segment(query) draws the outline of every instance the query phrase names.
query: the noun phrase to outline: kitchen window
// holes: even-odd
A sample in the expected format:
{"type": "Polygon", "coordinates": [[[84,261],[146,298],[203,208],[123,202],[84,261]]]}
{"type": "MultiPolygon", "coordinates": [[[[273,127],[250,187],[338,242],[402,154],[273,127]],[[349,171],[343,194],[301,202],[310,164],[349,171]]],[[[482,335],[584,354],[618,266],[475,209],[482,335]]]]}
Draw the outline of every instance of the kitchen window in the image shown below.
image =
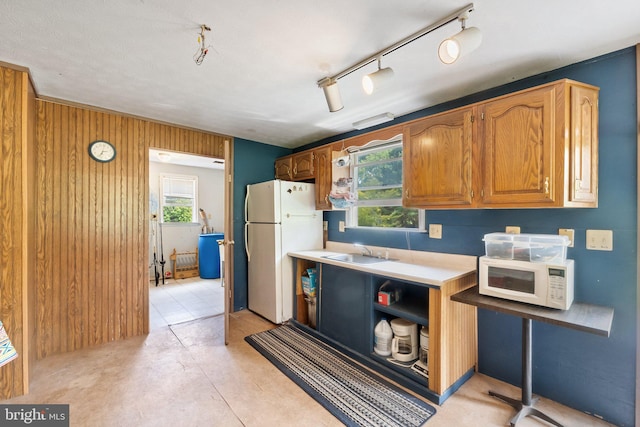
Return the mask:
{"type": "Polygon", "coordinates": [[[350,155],[351,172],[353,187],[357,200],[354,206],[349,209],[347,216],[348,225],[352,227],[367,227],[424,230],[424,210],[402,207],[402,136],[393,138],[389,141],[375,141],[379,144],[370,143],[370,148],[362,148],[350,155]]]}
{"type": "Polygon", "coordinates": [[[160,200],[163,223],[194,223],[198,222],[197,213],[198,199],[197,195],[198,183],[198,176],[160,174],[160,186],[161,196],[160,200]]]}

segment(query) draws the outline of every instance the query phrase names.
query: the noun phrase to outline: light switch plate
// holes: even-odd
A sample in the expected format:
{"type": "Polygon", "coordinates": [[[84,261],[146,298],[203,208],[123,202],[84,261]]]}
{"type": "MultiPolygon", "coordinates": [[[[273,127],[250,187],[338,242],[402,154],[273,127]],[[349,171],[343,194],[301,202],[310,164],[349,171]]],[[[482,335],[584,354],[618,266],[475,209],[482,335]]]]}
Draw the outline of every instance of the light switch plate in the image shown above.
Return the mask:
{"type": "Polygon", "coordinates": [[[573,229],[562,228],[558,230],[558,234],[562,236],[563,235],[568,237],[569,239],[569,247],[574,247],[574,237],[575,233],[573,229]]]}
{"type": "Polygon", "coordinates": [[[344,232],[345,230],[345,221],[339,221],[339,232],[344,232]]]}
{"type": "Polygon", "coordinates": [[[613,234],[612,230],[586,230],[586,249],[590,250],[611,251],[613,250],[613,234]]]}
{"type": "Polygon", "coordinates": [[[440,224],[429,224],[429,237],[435,239],[441,239],[442,237],[442,225],[440,224]]]}

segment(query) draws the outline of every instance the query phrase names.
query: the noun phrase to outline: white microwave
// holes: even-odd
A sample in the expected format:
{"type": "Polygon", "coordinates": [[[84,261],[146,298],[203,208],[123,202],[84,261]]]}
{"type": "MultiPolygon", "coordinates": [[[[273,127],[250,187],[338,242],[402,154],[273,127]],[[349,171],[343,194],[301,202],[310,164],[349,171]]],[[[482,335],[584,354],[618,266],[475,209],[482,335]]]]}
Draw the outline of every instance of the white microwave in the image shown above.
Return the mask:
{"type": "Polygon", "coordinates": [[[574,296],[574,260],[568,259],[563,262],[550,264],[525,261],[491,258],[483,255],[479,260],[479,293],[485,295],[546,307],[564,310],[570,309],[574,296]]]}

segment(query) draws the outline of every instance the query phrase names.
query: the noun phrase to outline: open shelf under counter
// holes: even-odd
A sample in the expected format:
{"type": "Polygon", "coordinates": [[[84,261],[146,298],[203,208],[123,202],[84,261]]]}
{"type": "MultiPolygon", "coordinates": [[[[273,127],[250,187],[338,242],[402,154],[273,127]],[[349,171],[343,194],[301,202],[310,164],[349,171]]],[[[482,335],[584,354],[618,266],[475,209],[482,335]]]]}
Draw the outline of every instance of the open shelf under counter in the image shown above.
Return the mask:
{"type": "Polygon", "coordinates": [[[428,311],[424,301],[410,301],[403,301],[397,302],[391,305],[384,305],[374,302],[374,309],[380,312],[388,314],[396,317],[400,317],[415,323],[425,326],[429,326],[428,311]]]}
{"type": "MultiPolygon", "coordinates": [[[[411,379],[417,383],[423,386],[428,388],[428,378],[414,371],[410,366],[406,366],[398,364],[388,360],[389,357],[382,356],[374,352],[370,353],[370,357],[380,363],[394,371],[395,371],[411,379]]],[[[415,361],[411,363],[411,365],[416,362],[415,361]]]]}

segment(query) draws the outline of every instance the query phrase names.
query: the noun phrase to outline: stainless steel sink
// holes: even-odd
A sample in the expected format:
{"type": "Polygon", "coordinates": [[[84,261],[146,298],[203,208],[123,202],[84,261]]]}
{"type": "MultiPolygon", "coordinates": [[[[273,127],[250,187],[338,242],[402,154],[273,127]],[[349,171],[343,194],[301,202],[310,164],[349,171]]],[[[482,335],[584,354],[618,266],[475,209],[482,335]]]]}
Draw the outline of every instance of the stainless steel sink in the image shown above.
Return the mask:
{"type": "Polygon", "coordinates": [[[359,254],[343,254],[322,256],[325,258],[333,260],[346,262],[360,264],[366,264],[377,263],[391,260],[387,259],[381,258],[359,254]]]}

